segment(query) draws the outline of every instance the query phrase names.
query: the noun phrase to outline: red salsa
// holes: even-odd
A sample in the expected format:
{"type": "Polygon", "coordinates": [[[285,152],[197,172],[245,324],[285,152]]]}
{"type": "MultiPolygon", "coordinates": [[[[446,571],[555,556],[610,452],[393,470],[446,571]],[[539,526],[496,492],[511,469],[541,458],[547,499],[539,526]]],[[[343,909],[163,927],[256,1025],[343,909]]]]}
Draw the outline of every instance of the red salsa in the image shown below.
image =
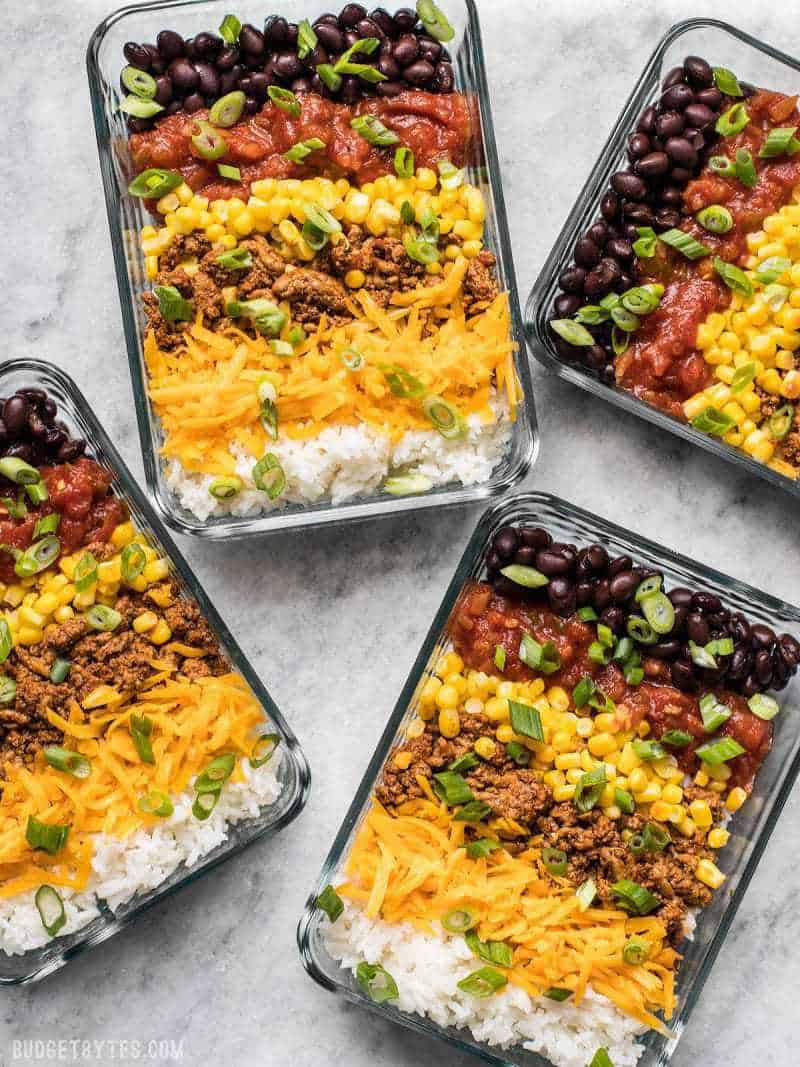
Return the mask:
{"type": "MultiPolygon", "coordinates": [[[[514,601],[498,596],[489,584],[468,582],[453,611],[448,628],[455,647],[469,668],[497,674],[494,658],[498,645],[505,650],[503,677],[511,681],[530,680],[539,676],[519,659],[520,638],[525,632],[541,644],[551,640],[559,650],[561,667],[547,679],[570,693],[582,678],[588,675],[616,705],[621,727],[631,729],[646,719],[656,740],[668,730],[681,730],[693,736],[689,747],[671,749],[683,770],[691,774],[700,767],[694,750],[710,739],[703,726],[698,696],[680,691],[666,681],[668,668],[661,660],[643,659],[645,679],[639,686],[629,686],[617,665],[601,666],[588,658],[589,645],[596,639],[596,627],[574,615],[562,619],[546,607],[514,601]]],[[[715,736],[732,736],[746,751],[729,762],[732,784],[750,788],[758,769],[772,746],[772,724],[753,715],[742,696],[720,689],[714,695],[733,712],[715,736]]]]}

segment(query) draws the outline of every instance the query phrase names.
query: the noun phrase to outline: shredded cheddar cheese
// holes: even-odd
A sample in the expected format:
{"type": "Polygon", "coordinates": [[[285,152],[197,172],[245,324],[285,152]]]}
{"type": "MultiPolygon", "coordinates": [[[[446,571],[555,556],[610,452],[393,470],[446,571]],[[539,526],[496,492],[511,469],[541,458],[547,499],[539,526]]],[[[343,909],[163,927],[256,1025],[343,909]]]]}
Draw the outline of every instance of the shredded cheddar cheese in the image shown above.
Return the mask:
{"type": "Polygon", "coordinates": [[[556,886],[543,875],[534,848],[515,857],[501,849],[482,859],[469,858],[463,846],[465,824],[452,821],[445,805],[433,800],[409,801],[395,818],[376,803],[368,814],[349,855],[345,871],[347,881],[337,889],[341,895],[359,904],[367,916],[395,924],[406,922],[425,934],[442,933],[441,917],[453,909],[467,909],[478,918],[477,934],[482,940],[503,941],[513,948],[513,964],[508,970],[508,980],[535,997],[552,987],[571,989],[575,1004],[579,1004],[589,986],[612,1001],[617,1007],[648,1026],[663,1031],[674,1010],[674,969],[679,957],[666,943],[666,929],[656,917],[633,918],[617,909],[595,907],[582,912],[572,886],[556,886]],[[650,946],[650,958],[642,965],[625,964],[621,950],[632,935],[644,939],[650,946]]]}

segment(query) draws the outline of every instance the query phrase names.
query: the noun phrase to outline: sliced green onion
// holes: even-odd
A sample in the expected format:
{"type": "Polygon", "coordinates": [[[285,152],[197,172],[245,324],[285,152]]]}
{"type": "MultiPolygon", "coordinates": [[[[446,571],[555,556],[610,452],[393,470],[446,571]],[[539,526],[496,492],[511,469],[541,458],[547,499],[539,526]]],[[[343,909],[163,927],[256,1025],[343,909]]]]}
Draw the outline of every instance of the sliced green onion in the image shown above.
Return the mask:
{"type": "Polygon", "coordinates": [[[78,779],[87,779],[91,773],[91,764],[88,758],[77,752],[69,750],[59,746],[48,746],[43,749],[44,758],[49,765],[78,779]]]}
{"type": "Polygon", "coordinates": [[[727,414],[709,405],[705,410],[691,420],[691,426],[705,433],[721,437],[736,425],[735,420],[727,414]]]}
{"type": "Polygon", "coordinates": [[[55,936],[66,923],[66,915],[62,898],[55,888],[44,883],[38,889],[35,895],[34,901],[44,928],[50,936],[55,936]]]}
{"type": "Polygon", "coordinates": [[[753,381],[756,374],[756,364],[752,362],[738,367],[735,371],[729,387],[731,393],[735,395],[746,389],[753,381]]]}
{"type": "Polygon", "coordinates": [[[13,639],[9,625],[5,618],[0,618],[0,663],[5,662],[13,647],[13,639]]]}
{"type": "Polygon", "coordinates": [[[649,822],[644,826],[643,839],[645,850],[652,852],[662,852],[671,842],[671,838],[669,832],[664,828],[654,823],[649,822]]]}
{"type": "Polygon", "coordinates": [[[662,758],[667,754],[662,745],[657,740],[645,740],[636,738],[631,742],[633,750],[639,759],[646,762],[654,761],[662,758]]]}
{"type": "Polygon", "coordinates": [[[780,407],[770,416],[768,425],[772,436],[777,440],[781,440],[787,436],[792,428],[794,417],[794,407],[790,404],[785,404],[780,407]]]}
{"type": "Polygon", "coordinates": [[[791,269],[792,265],[792,261],[785,257],[773,256],[764,260],[756,267],[755,274],[758,281],[765,285],[777,282],[781,276],[791,269]]]}
{"type": "Polygon", "coordinates": [[[640,665],[640,659],[625,665],[624,670],[624,676],[626,681],[629,685],[636,686],[642,682],[644,677],[644,672],[640,665]]]}
{"type": "Polygon", "coordinates": [[[209,486],[209,494],[219,500],[228,500],[233,498],[241,492],[243,487],[243,482],[238,476],[228,476],[213,479],[209,486]]]}
{"type": "Polygon", "coordinates": [[[81,557],[76,566],[73,578],[76,588],[80,592],[85,591],[98,581],[98,566],[97,561],[91,552],[86,552],[81,557]]]}
{"type": "Polygon", "coordinates": [[[689,640],[690,656],[694,664],[700,667],[713,670],[717,669],[718,664],[714,655],[707,647],[697,645],[696,642],[689,640]]]}
{"type": "Polygon", "coordinates": [[[147,557],[142,546],[134,542],[130,542],[123,550],[121,557],[121,573],[122,577],[125,582],[133,582],[143,571],[147,562],[147,557]]]}
{"type": "Polygon", "coordinates": [[[576,784],[573,800],[575,807],[582,813],[590,811],[598,802],[607,782],[605,763],[583,774],[576,784]]]}
{"type": "Polygon", "coordinates": [[[592,904],[597,894],[597,889],[596,884],[593,878],[589,878],[582,883],[576,891],[576,897],[578,901],[579,910],[584,913],[592,904]]]}
{"type": "Polygon", "coordinates": [[[638,656],[635,650],[633,640],[628,636],[619,639],[615,645],[612,659],[616,662],[626,663],[633,657],[638,656]]]}
{"type": "Polygon", "coordinates": [[[220,796],[220,790],[198,793],[192,805],[192,814],[200,821],[205,821],[210,816],[217,804],[220,796]]]}
{"type": "Polygon", "coordinates": [[[734,650],[734,644],[733,639],[729,637],[710,640],[704,648],[713,656],[722,655],[731,655],[734,650]]]}
{"type": "Polygon", "coordinates": [[[751,281],[743,270],[717,256],[711,261],[715,270],[730,289],[747,298],[752,297],[753,289],[751,281]]]}
{"type": "Polygon", "coordinates": [[[487,966],[472,973],[457,983],[458,988],[468,994],[480,998],[489,997],[504,987],[508,980],[505,975],[491,967],[487,966]]]}
{"type": "Polygon", "coordinates": [[[308,19],[302,19],[298,24],[297,49],[297,54],[300,59],[304,59],[312,53],[317,46],[318,42],[317,36],[308,19]]]}
{"type": "Polygon", "coordinates": [[[612,892],[617,899],[619,907],[633,915],[643,916],[648,914],[661,904],[659,898],[644,887],[637,883],[627,879],[623,879],[615,883],[611,887],[612,892]]]}
{"type": "Polygon", "coordinates": [[[226,782],[234,770],[236,759],[234,753],[224,753],[212,760],[196,779],[194,789],[199,793],[211,792],[221,789],[222,785],[226,782]]]}
{"type": "Polygon", "coordinates": [[[0,501],[12,518],[21,519],[27,517],[28,511],[24,497],[24,491],[20,491],[16,500],[11,497],[0,497],[0,501]]]}
{"type": "Polygon", "coordinates": [[[549,579],[539,571],[532,567],[526,565],[516,564],[513,564],[501,569],[500,573],[514,583],[523,587],[532,589],[544,587],[549,583],[549,579]]]}
{"type": "Polygon", "coordinates": [[[474,859],[485,858],[492,852],[502,848],[502,846],[499,841],[489,838],[484,838],[469,842],[466,846],[466,852],[469,857],[474,859]]]}
{"type": "Polygon", "coordinates": [[[394,157],[394,167],[396,175],[400,178],[409,178],[413,177],[415,169],[415,159],[413,151],[407,147],[402,146],[397,148],[394,157]]]}
{"type": "Polygon", "coordinates": [[[588,646],[587,655],[591,661],[600,665],[604,666],[611,662],[613,652],[612,648],[600,641],[594,641],[588,646]]]}
{"type": "Polygon", "coordinates": [[[127,95],[119,106],[120,111],[137,118],[148,119],[158,114],[164,110],[163,106],[159,104],[153,99],[145,99],[135,94],[127,95]]]}
{"type": "Polygon", "coordinates": [[[615,324],[612,328],[612,349],[616,357],[620,356],[628,349],[630,342],[630,334],[620,329],[615,324]]]}
{"type": "Polygon", "coordinates": [[[278,414],[277,407],[273,400],[269,399],[263,399],[260,404],[259,419],[262,427],[269,436],[274,440],[278,440],[278,414]]]}
{"type": "Polygon", "coordinates": [[[399,144],[400,138],[396,133],[385,126],[375,115],[361,115],[352,119],[350,123],[351,128],[370,144],[374,146],[389,146],[399,144]]]}
{"type": "Polygon", "coordinates": [[[269,99],[276,107],[285,112],[294,118],[298,118],[301,113],[301,105],[297,96],[289,90],[275,85],[270,85],[267,90],[269,99]]]}
{"type": "Polygon", "coordinates": [[[294,325],[289,330],[287,336],[289,342],[294,346],[301,345],[307,338],[306,331],[300,325],[294,325]]]}
{"type": "Polygon", "coordinates": [[[151,765],[155,765],[155,759],[150,739],[153,728],[153,720],[144,715],[131,714],[129,718],[129,729],[132,740],[141,761],[151,765]]]}
{"type": "Polygon", "coordinates": [[[454,806],[468,803],[474,799],[472,791],[461,775],[450,771],[434,774],[434,791],[450,806],[454,806]]]}
{"type": "Polygon", "coordinates": [[[15,457],[5,457],[0,460],[0,475],[20,485],[28,485],[37,483],[41,481],[41,475],[38,469],[32,466],[23,460],[15,457]]]}
{"type": "Polygon", "coordinates": [[[607,648],[612,648],[615,640],[613,632],[609,626],[602,623],[598,623],[597,630],[597,636],[600,644],[607,648]]]}
{"type": "Polygon", "coordinates": [[[734,220],[729,210],[722,205],[714,204],[706,207],[699,211],[696,216],[697,222],[710,233],[717,234],[723,234],[728,232],[733,228],[734,220]]]}
{"type": "Polygon", "coordinates": [[[429,395],[422,400],[422,408],[425,415],[432,423],[441,436],[448,440],[457,440],[466,437],[468,430],[466,421],[455,406],[439,396],[429,395]]]}
{"type": "Polygon", "coordinates": [[[385,479],[383,489],[388,493],[395,496],[413,495],[429,491],[433,486],[433,482],[426,476],[422,474],[392,475],[385,479]]]}
{"type": "Polygon", "coordinates": [[[202,120],[195,120],[196,131],[191,138],[191,143],[200,157],[209,161],[216,161],[226,154],[228,150],[228,143],[219,131],[209,122],[202,120]]]}
{"type": "Polygon", "coordinates": [[[372,965],[362,961],[356,968],[356,980],[374,1003],[381,1004],[398,998],[399,992],[396,982],[389,973],[381,966],[377,964],[372,965]]]}
{"type": "Polygon", "coordinates": [[[372,37],[357,40],[338,58],[333,69],[336,74],[344,74],[356,76],[371,84],[377,84],[386,80],[386,76],[381,73],[376,67],[354,61],[354,57],[358,54],[363,53],[368,55],[374,53],[380,44],[380,39],[372,37]]]}
{"type": "Polygon", "coordinates": [[[724,177],[737,177],[737,170],[735,162],[728,157],[723,155],[709,157],[709,168],[717,174],[724,177]]]}
{"type": "Polygon", "coordinates": [[[542,861],[548,873],[558,877],[566,875],[568,868],[568,860],[567,853],[562,850],[548,847],[542,850],[542,861]]]}
{"type": "Polygon", "coordinates": [[[86,611],[83,616],[88,625],[93,629],[104,632],[110,632],[116,629],[122,621],[122,615],[114,609],[102,604],[95,604],[86,611]]]}
{"type": "Polygon", "coordinates": [[[655,254],[657,246],[657,235],[652,227],[637,227],[638,238],[633,244],[633,250],[637,258],[652,258],[655,254]]]}
{"type": "Polygon", "coordinates": [[[304,141],[295,143],[288,151],[284,153],[284,158],[296,164],[302,164],[312,152],[324,149],[327,143],[317,138],[311,138],[304,141]]]}
{"type": "Polygon", "coordinates": [[[331,922],[336,922],[344,911],[344,904],[341,898],[333,886],[329,884],[323,890],[316,898],[316,906],[326,914],[331,922]]]}
{"type": "Polygon", "coordinates": [[[658,640],[658,636],[648,621],[640,616],[630,616],[626,625],[627,633],[636,641],[643,644],[655,644],[658,640]]]}
{"type": "Polygon", "coordinates": [[[630,289],[621,295],[621,302],[623,307],[638,316],[647,315],[658,307],[664,292],[663,284],[647,284],[630,289]]]}
{"type": "Polygon", "coordinates": [[[315,69],[320,78],[329,90],[334,93],[340,89],[343,82],[342,76],[336,72],[334,68],[331,64],[324,63],[318,65],[315,69]]]}
{"type": "Polygon", "coordinates": [[[502,941],[481,941],[477,934],[474,930],[467,930],[465,934],[465,942],[477,958],[499,966],[508,967],[512,966],[513,960],[513,953],[511,947],[502,941]]]}
{"type": "Polygon", "coordinates": [[[725,137],[736,135],[746,128],[750,120],[750,117],[746,107],[743,103],[737,103],[720,115],[716,123],[715,128],[716,132],[725,137]]]}
{"type": "Polygon", "coordinates": [[[359,370],[365,365],[365,359],[361,352],[354,348],[349,347],[342,350],[340,354],[340,360],[347,369],[355,372],[359,370]]]}
{"type": "Polygon", "coordinates": [[[736,150],[734,170],[736,176],[740,182],[749,188],[755,187],[758,181],[758,177],[752,155],[748,149],[742,148],[736,150]]]}
{"type": "Polygon", "coordinates": [[[645,847],[643,835],[639,833],[633,835],[628,839],[627,846],[630,852],[637,858],[641,857],[645,851],[645,847]]]}
{"type": "Polygon", "coordinates": [[[583,326],[572,319],[554,319],[549,322],[550,328],[569,344],[581,347],[587,347],[595,344],[595,340],[591,333],[583,326]]]}
{"type": "Polygon", "coordinates": [[[574,703],[576,708],[580,708],[586,705],[596,690],[596,685],[593,679],[589,675],[584,675],[574,688],[572,694],[574,703]]]}
{"type": "Polygon", "coordinates": [[[625,332],[630,333],[638,329],[641,324],[639,318],[620,304],[611,309],[611,317],[617,327],[625,332]]]}
{"type": "Polygon", "coordinates": [[[194,310],[190,301],[186,300],[175,286],[169,285],[158,285],[153,290],[158,302],[160,314],[167,322],[188,321],[194,319],[194,310]]]}
{"type": "Polygon", "coordinates": [[[121,71],[121,80],[126,89],[131,93],[145,100],[152,100],[157,91],[157,84],[155,79],[149,74],[142,70],[128,65],[121,71]]]}
{"type": "Polygon", "coordinates": [[[710,254],[710,249],[698,241],[688,233],[676,228],[672,228],[660,234],[660,240],[690,260],[695,260],[710,254]]]}
{"type": "Polygon", "coordinates": [[[557,987],[551,987],[543,992],[543,996],[548,998],[557,1002],[563,1002],[569,999],[572,995],[573,991],[568,989],[557,987]]]}
{"type": "Polygon", "coordinates": [[[272,758],[280,742],[280,735],[273,733],[260,735],[254,744],[249,759],[251,767],[258,768],[268,763],[272,758]]]}
{"type": "Polygon", "coordinates": [[[789,287],[775,283],[767,285],[763,292],[765,300],[773,313],[777,313],[784,305],[789,298],[790,292],[789,287]]]}
{"type": "Polygon", "coordinates": [[[641,608],[646,620],[657,634],[662,635],[669,633],[673,628],[675,620],[675,612],[674,607],[669,599],[664,593],[658,592],[647,596],[641,603],[641,608]]]}
{"type": "Polygon", "coordinates": [[[400,398],[407,399],[417,398],[423,395],[425,391],[425,386],[420,380],[398,365],[394,364],[379,363],[377,365],[382,371],[392,394],[400,398]]]}
{"type": "Polygon", "coordinates": [[[138,799],[137,806],[138,810],[144,814],[160,818],[166,818],[173,814],[174,810],[174,806],[169,796],[163,792],[157,790],[153,790],[138,799]]]}
{"type": "Polygon", "coordinates": [[[718,700],[713,693],[707,693],[699,700],[699,707],[705,732],[711,735],[732,716],[732,709],[718,700]]]}
{"type": "Polygon", "coordinates": [[[532,739],[538,742],[544,742],[544,732],[540,712],[534,707],[514,701],[509,699],[508,704],[511,724],[515,733],[532,739]]]}
{"type": "Polygon", "coordinates": [[[616,710],[616,705],[612,699],[604,692],[599,687],[589,701],[590,706],[600,711],[613,714],[616,710]]]}
{"type": "Polygon", "coordinates": [[[232,318],[250,318],[259,332],[269,337],[278,337],[288,320],[287,314],[268,299],[259,298],[249,301],[229,301],[226,306],[226,313],[232,318]]]}
{"type": "Polygon", "coordinates": [[[593,607],[589,606],[584,606],[578,610],[577,614],[580,619],[585,622],[597,621],[598,617],[597,613],[593,607]]]}
{"type": "Polygon", "coordinates": [[[416,7],[417,14],[426,32],[440,42],[446,43],[452,40],[455,34],[454,29],[442,11],[433,0],[417,0],[416,7]]]}
{"type": "Polygon", "coordinates": [[[0,704],[7,704],[14,700],[16,696],[17,688],[16,681],[8,675],[0,675],[0,704]]]}
{"type": "Polygon", "coordinates": [[[631,793],[619,787],[615,787],[615,804],[625,814],[633,814],[635,811],[635,801],[631,793]]]}
{"type": "Polygon", "coordinates": [[[614,1067],[606,1048],[600,1047],[596,1052],[591,1062],[587,1067],[614,1067]]]}
{"type": "Polygon", "coordinates": [[[775,127],[770,129],[766,140],[759,151],[759,158],[771,158],[786,154],[793,155],[800,149],[800,144],[795,137],[797,126],[791,127],[775,127]]]}
{"type": "Polygon", "coordinates": [[[240,119],[245,107],[246,99],[244,92],[238,90],[226,94],[215,101],[209,111],[209,120],[215,127],[230,128],[240,119]]]}
{"type": "Polygon", "coordinates": [[[47,535],[29,546],[17,559],[15,565],[15,572],[19,577],[27,578],[46,570],[57,558],[61,551],[61,543],[59,538],[53,535],[47,535]]]}
{"type": "Polygon", "coordinates": [[[449,161],[446,160],[438,162],[438,168],[440,180],[440,188],[446,190],[453,190],[462,186],[464,181],[464,171],[449,161]]]}
{"type": "Polygon", "coordinates": [[[33,535],[34,541],[43,535],[55,533],[58,529],[61,517],[58,512],[53,512],[37,519],[34,528],[33,535]]]}
{"type": "Polygon", "coordinates": [[[57,659],[50,669],[50,681],[55,685],[59,685],[66,680],[66,677],[72,666],[68,659],[57,659]]]}
{"type": "Polygon", "coordinates": [[[748,699],[748,706],[751,712],[759,718],[765,721],[770,721],[779,713],[780,707],[776,699],[764,694],[757,693],[748,699]]]}
{"type": "Polygon", "coordinates": [[[507,755],[519,766],[524,767],[528,766],[532,757],[532,753],[522,743],[515,741],[511,741],[506,746],[507,755]]]}
{"type": "Polygon", "coordinates": [[[239,168],[228,164],[217,164],[217,170],[219,175],[224,178],[239,181],[241,180],[241,172],[239,168]]]}
{"type": "Polygon", "coordinates": [[[25,490],[31,502],[35,505],[41,504],[48,500],[48,491],[44,481],[39,481],[25,486],[25,490]]]}
{"type": "Polygon", "coordinates": [[[552,674],[560,668],[561,664],[560,654],[557,647],[552,641],[547,641],[542,645],[525,632],[521,640],[519,652],[519,659],[529,667],[546,675],[552,674]]]}
{"type": "Polygon", "coordinates": [[[40,849],[52,855],[57,854],[66,842],[70,829],[69,825],[47,824],[40,821],[33,816],[29,814],[26,826],[26,842],[34,849],[40,849]]]}
{"type": "Polygon", "coordinates": [[[285,490],[287,482],[284,470],[277,456],[273,453],[266,453],[254,466],[252,472],[252,479],[256,488],[266,493],[269,500],[274,500],[280,497],[285,490]]]}
{"type": "Polygon", "coordinates": [[[183,183],[183,177],[181,173],[162,168],[148,168],[140,173],[129,183],[128,190],[129,194],[138,197],[148,199],[160,199],[183,183]]]}
{"type": "Polygon", "coordinates": [[[720,92],[727,96],[734,97],[742,97],[743,93],[737,78],[735,74],[727,68],[721,67],[714,67],[713,71],[715,83],[720,92]]]}
{"type": "Polygon", "coordinates": [[[480,822],[491,814],[492,809],[491,806],[481,801],[473,800],[459,808],[453,817],[454,821],[459,821],[473,823],[480,822]]]}
{"type": "Polygon", "coordinates": [[[239,19],[234,15],[229,14],[224,17],[219,29],[220,35],[227,44],[234,45],[238,40],[242,25],[239,19]]]}
{"type": "Polygon", "coordinates": [[[464,934],[475,926],[477,921],[471,912],[465,909],[453,909],[441,917],[441,924],[449,933],[458,934],[464,934]]]}
{"type": "Polygon", "coordinates": [[[637,937],[632,937],[626,943],[623,949],[623,958],[625,962],[631,965],[640,965],[648,960],[650,953],[650,946],[645,940],[637,937]]]}
{"type": "Polygon", "coordinates": [[[692,741],[692,735],[685,731],[677,729],[671,729],[662,734],[660,740],[662,744],[675,748],[683,748],[688,746],[692,741]]]}
{"type": "Polygon", "coordinates": [[[504,647],[500,645],[495,647],[494,660],[494,664],[501,672],[504,671],[506,662],[506,651],[504,647]]]}
{"type": "Polygon", "coordinates": [[[745,753],[745,749],[731,737],[723,737],[699,747],[696,751],[696,756],[711,766],[718,766],[745,753]]]}
{"type": "Polygon", "coordinates": [[[599,305],[594,305],[588,304],[581,307],[575,314],[574,321],[586,325],[601,325],[610,319],[610,310],[599,305]]]}
{"type": "Polygon", "coordinates": [[[447,769],[457,773],[472,769],[478,765],[480,761],[474,752],[467,752],[449,764],[447,769]]]}
{"type": "Polygon", "coordinates": [[[404,239],[404,246],[409,258],[418,263],[425,265],[438,261],[441,256],[436,246],[430,242],[421,238],[417,238],[407,235],[404,239]]]}

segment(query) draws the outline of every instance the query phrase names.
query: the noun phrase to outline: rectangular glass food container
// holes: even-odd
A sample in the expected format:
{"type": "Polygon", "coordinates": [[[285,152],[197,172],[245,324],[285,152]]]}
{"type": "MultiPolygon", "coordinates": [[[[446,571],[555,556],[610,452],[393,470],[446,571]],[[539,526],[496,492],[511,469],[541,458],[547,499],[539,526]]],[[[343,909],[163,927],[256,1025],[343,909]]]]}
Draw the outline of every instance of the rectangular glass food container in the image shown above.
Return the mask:
{"type": "Polygon", "coordinates": [[[687,55],[701,55],[714,65],[733,69],[740,79],[762,87],[792,94],[800,92],[800,62],[723,21],[698,18],[677,23],[662,38],[641,74],[531,291],[525,310],[525,326],[534,357],[562,378],[705,449],[800,497],[800,482],[792,480],[720,440],[699,431],[616,386],[603,383],[584,368],[564,360],[556,350],[548,324],[555,296],[559,293],[557,277],[568,263],[576,240],[599,215],[599,204],[614,172],[627,165],[626,142],[643,110],[659,95],[662,77],[672,68],[681,64],[687,55]]]}
{"type": "MultiPolygon", "coordinates": [[[[127,194],[131,173],[124,116],[118,111],[120,71],[125,64],[122,48],[127,40],[153,41],[160,28],[172,28],[188,36],[201,29],[216,29],[230,6],[227,0],[162,0],[119,10],[100,23],[88,46],[87,65],[98,146],[147,484],[161,514],[173,530],[216,540],[392,513],[485,500],[508,491],[526,474],[538,451],[538,435],[532,387],[497,154],[478,18],[473,0],[445,0],[444,6],[457,34],[450,44],[458,90],[476,96],[481,156],[467,167],[469,180],[481,188],[486,201],[485,245],[496,254],[498,281],[509,294],[513,334],[518,346],[515,364],[525,397],[518,409],[507,454],[487,482],[473,486],[448,485],[420,495],[397,497],[379,490],[368,497],[338,503],[292,504],[268,514],[248,517],[221,516],[202,521],[181,507],[166,485],[159,452],[163,439],[160,423],[148,397],[143,352],[145,322],[140,296],[147,287],[138,236],[141,226],[151,221],[140,200],[127,194]]],[[[325,11],[323,0],[282,0],[275,9],[292,20],[314,19],[325,11]]],[[[239,19],[261,25],[268,9],[257,0],[244,0],[235,7],[239,19]]]]}
{"type": "Polygon", "coordinates": [[[45,362],[25,359],[6,362],[0,368],[0,395],[7,396],[22,387],[44,388],[59,406],[59,416],[75,435],[86,438],[90,453],[114,473],[113,491],[128,504],[133,520],[170,562],[171,572],[184,593],[196,601],[234,669],[243,676],[261,706],[272,730],[279,734],[281,759],[278,775],[283,790],[275,803],[264,808],[257,818],[242,821],[229,828],[226,840],[191,867],[181,866],[155,890],[138,894],[113,912],[101,904],[99,918],[70,936],[57,937],[41,948],[11,957],[0,952],[0,984],[18,984],[42,978],[60,968],[83,950],[110,938],[152,905],[241,850],[260,837],[283,828],[299,814],[307,798],[311,778],[305,756],[282,715],[163,526],[74,382],[61,370],[45,362]]]}
{"type": "MultiPolygon", "coordinates": [[[[668,586],[683,585],[712,591],[724,599],[727,606],[777,630],[800,634],[800,609],[658,545],[554,496],[542,493],[522,493],[497,503],[483,515],[464,553],[387,726],[322,869],[298,926],[298,945],[305,968],[321,986],[421,1033],[439,1038],[498,1067],[541,1067],[548,1061],[517,1046],[504,1050],[473,1041],[468,1030],[446,1029],[422,1017],[403,1013],[388,1004],[376,1006],[343,968],[326,951],[322,935],[327,917],[313,905],[318,894],[340,871],[364,817],[387,756],[414,717],[420,692],[436,661],[448,645],[444,629],[465,580],[483,576],[485,558],[495,532],[505,525],[522,523],[545,526],[559,542],[604,543],[612,555],[630,554],[636,562],[662,570],[668,586]]],[[[775,720],[775,744],[759,773],[752,796],[732,820],[730,842],[719,854],[718,863],[728,879],[715,894],[713,904],[699,915],[694,940],[683,944],[684,958],[677,977],[678,999],[669,1039],[650,1031],[638,1067],[664,1067],[670,1060],[779,815],[800,770],[800,723],[791,710],[800,700],[800,677],[795,676],[779,697],[783,711],[775,720]]]]}

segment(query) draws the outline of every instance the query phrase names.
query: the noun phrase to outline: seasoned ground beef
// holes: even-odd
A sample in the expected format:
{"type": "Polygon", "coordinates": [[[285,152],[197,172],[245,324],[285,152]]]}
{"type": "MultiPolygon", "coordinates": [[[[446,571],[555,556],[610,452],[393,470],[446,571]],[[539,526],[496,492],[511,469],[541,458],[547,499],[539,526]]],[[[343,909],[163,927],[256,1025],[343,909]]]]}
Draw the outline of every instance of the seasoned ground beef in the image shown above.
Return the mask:
{"type": "Polygon", "coordinates": [[[382,308],[388,306],[393,293],[411,290],[424,283],[428,276],[424,266],[410,259],[402,241],[396,238],[371,236],[358,226],[353,226],[346,232],[346,240],[330,249],[329,262],[332,273],[343,279],[350,270],[360,270],[365,276],[364,288],[382,308]]]}
{"type": "Polygon", "coordinates": [[[273,293],[279,301],[285,300],[291,305],[292,319],[303,325],[315,326],[324,313],[334,322],[344,321],[351,317],[346,307],[347,293],[339,281],[321,272],[305,268],[298,268],[281,275],[273,285],[273,293]]]}
{"type": "Polygon", "coordinates": [[[468,313],[474,313],[495,299],[499,292],[499,285],[492,271],[496,264],[495,256],[490,251],[482,251],[477,257],[470,260],[464,280],[465,307],[468,313]]]}

